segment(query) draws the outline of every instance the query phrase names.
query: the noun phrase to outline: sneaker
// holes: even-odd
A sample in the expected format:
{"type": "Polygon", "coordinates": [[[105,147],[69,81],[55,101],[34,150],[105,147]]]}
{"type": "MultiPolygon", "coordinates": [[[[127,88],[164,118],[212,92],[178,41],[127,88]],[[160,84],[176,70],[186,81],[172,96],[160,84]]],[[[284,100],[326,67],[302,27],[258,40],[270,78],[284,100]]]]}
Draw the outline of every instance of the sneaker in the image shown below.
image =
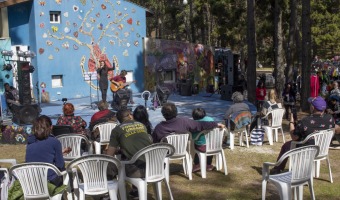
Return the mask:
{"type": "Polygon", "coordinates": [[[215,166],[211,165],[207,165],[207,171],[213,171],[215,168],[215,166]]]}
{"type": "Polygon", "coordinates": [[[129,193],[130,198],[136,200],[140,199],[139,198],[138,190],[131,190],[129,193]]]}
{"type": "Polygon", "coordinates": [[[196,172],[200,171],[200,165],[194,165],[193,168],[192,172],[194,172],[192,173],[196,172]]]}
{"type": "Polygon", "coordinates": [[[280,174],[281,172],[281,170],[280,169],[272,168],[270,171],[270,175],[280,174]]]}

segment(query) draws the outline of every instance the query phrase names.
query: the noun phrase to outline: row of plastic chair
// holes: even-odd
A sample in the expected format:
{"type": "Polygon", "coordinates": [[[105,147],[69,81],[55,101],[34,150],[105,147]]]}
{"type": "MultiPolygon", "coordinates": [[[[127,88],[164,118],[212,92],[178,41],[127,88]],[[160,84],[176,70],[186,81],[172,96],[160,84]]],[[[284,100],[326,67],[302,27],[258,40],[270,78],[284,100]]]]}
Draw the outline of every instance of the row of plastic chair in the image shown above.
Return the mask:
{"type": "MultiPolygon", "coordinates": [[[[112,156],[104,155],[89,155],[74,159],[67,166],[66,171],[62,172],[52,164],[46,163],[25,163],[15,165],[15,160],[11,160],[12,167],[6,173],[6,185],[9,185],[10,179],[14,177],[19,180],[24,194],[24,199],[62,199],[62,193],[56,195],[51,197],[48,191],[48,185],[47,176],[48,170],[53,170],[59,176],[64,176],[64,184],[69,184],[68,191],[68,199],[75,196],[79,199],[85,199],[85,195],[92,195],[96,196],[108,193],[111,199],[117,199],[119,194],[120,199],[125,200],[126,196],[125,181],[129,182],[137,187],[139,192],[139,199],[143,200],[147,200],[147,183],[154,183],[155,185],[157,199],[162,199],[161,183],[165,178],[164,163],[166,158],[172,155],[175,151],[173,145],[162,143],[158,143],[146,147],[139,151],[128,161],[120,161],[112,156]],[[145,158],[146,167],[145,174],[145,178],[131,178],[126,176],[125,171],[125,166],[134,163],[142,157],[145,158]],[[117,174],[115,180],[107,180],[108,165],[113,164],[117,170],[117,174]],[[83,181],[80,181],[79,171],[83,181]]],[[[7,199],[7,191],[8,187],[2,187],[1,199],[7,199]]],[[[174,199],[168,182],[164,181],[167,189],[169,193],[170,199],[174,199]]],[[[0,162],[5,162],[10,160],[0,160],[0,162]]]]}

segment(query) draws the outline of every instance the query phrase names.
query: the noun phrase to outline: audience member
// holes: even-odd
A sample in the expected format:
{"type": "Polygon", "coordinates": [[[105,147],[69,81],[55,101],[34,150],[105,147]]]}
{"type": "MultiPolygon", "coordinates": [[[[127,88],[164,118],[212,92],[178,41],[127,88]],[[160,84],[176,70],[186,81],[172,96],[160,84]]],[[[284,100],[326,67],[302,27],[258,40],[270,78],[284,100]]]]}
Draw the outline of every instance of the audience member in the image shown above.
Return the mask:
{"type": "Polygon", "coordinates": [[[250,113],[250,109],[249,107],[245,102],[244,104],[244,99],[243,95],[239,92],[234,92],[231,98],[233,102],[233,105],[230,106],[226,112],[224,116],[225,121],[226,120],[229,119],[230,115],[232,115],[232,114],[244,111],[249,111],[250,113]]]}
{"type": "Polygon", "coordinates": [[[98,137],[99,133],[99,131],[95,130],[93,130],[94,126],[101,123],[110,122],[108,121],[116,122],[117,120],[115,113],[108,109],[109,108],[109,104],[108,103],[104,101],[100,101],[98,104],[98,109],[100,110],[92,115],[89,127],[89,129],[92,133],[93,139],[95,139],[98,137]]]}
{"type": "Polygon", "coordinates": [[[147,109],[142,105],[140,105],[136,107],[133,113],[133,117],[136,121],[140,122],[146,126],[148,134],[152,135],[152,125],[150,121],[149,120],[149,115],[147,109]]]}
{"type": "Polygon", "coordinates": [[[155,142],[159,142],[165,137],[173,133],[179,133],[177,134],[191,132],[199,132],[203,130],[212,129],[218,127],[222,128],[226,127],[222,124],[214,122],[198,122],[193,120],[186,117],[177,117],[178,112],[177,111],[177,107],[172,103],[165,103],[162,107],[161,112],[166,121],[163,121],[158,124],[155,128],[152,135],[154,143],[155,142]]]}
{"type": "MultiPolygon", "coordinates": [[[[52,123],[50,118],[44,115],[38,117],[33,124],[32,130],[33,134],[28,137],[27,142],[25,162],[44,162],[52,164],[56,166],[61,171],[65,170],[64,163],[63,154],[66,154],[70,152],[72,148],[66,148],[62,151],[62,146],[58,139],[54,138],[51,134],[52,127],[52,123]]],[[[63,181],[62,177],[57,176],[54,171],[48,170],[48,178],[49,182],[57,186],[61,186],[63,181]]]]}
{"type": "MultiPolygon", "coordinates": [[[[269,92],[269,100],[264,102],[262,108],[261,113],[258,114],[254,119],[250,127],[250,130],[254,130],[253,129],[257,124],[257,120],[260,118],[258,117],[263,117],[268,113],[273,110],[278,108],[282,108],[282,104],[277,102],[277,97],[276,93],[274,89],[271,89],[269,92]]],[[[261,121],[261,125],[269,125],[270,123],[269,124],[270,119],[264,119],[262,120],[261,121]]]]}
{"type": "MultiPolygon", "coordinates": [[[[202,134],[197,138],[200,132],[194,132],[196,133],[192,133],[192,138],[195,139],[194,142],[194,146],[196,150],[202,152],[206,152],[206,142],[204,134],[202,134]]],[[[192,112],[192,116],[194,120],[199,121],[213,122],[214,120],[213,118],[206,116],[206,113],[204,109],[202,108],[194,108],[192,112]]],[[[200,170],[200,163],[198,154],[195,154],[194,160],[194,164],[192,172],[196,172],[200,170]]],[[[210,171],[214,169],[214,166],[210,163],[212,163],[213,156],[207,156],[207,170],[210,171]]]]}
{"type": "Polygon", "coordinates": [[[257,110],[260,111],[262,107],[262,105],[264,101],[266,96],[266,92],[265,83],[264,81],[260,80],[257,85],[256,90],[256,94],[257,106],[257,110]]]}
{"type": "Polygon", "coordinates": [[[332,86],[333,89],[331,90],[329,95],[331,96],[335,95],[339,97],[340,97],[340,91],[338,86],[338,82],[337,81],[333,81],[332,86]]]}
{"type": "MultiPolygon", "coordinates": [[[[118,148],[120,148],[122,155],[122,159],[131,159],[137,152],[145,147],[149,146],[152,142],[148,134],[145,126],[141,123],[134,120],[130,110],[126,109],[122,109],[117,112],[117,118],[120,124],[113,129],[111,133],[109,146],[106,154],[113,156],[118,152],[118,148]]],[[[142,158],[130,165],[126,165],[126,176],[133,178],[141,178],[145,177],[145,166],[146,168],[145,160],[142,158]]],[[[135,186],[129,194],[133,197],[138,197],[138,191],[136,187],[135,186]]]]}
{"type": "Polygon", "coordinates": [[[282,94],[284,103],[283,101],[283,103],[285,107],[286,113],[285,111],[286,117],[286,119],[289,120],[289,113],[293,113],[292,112],[295,107],[295,98],[294,89],[293,91],[291,83],[287,83],[285,86],[283,93],[282,94]]]}
{"type": "Polygon", "coordinates": [[[63,113],[64,115],[59,117],[57,121],[56,125],[70,125],[73,129],[75,133],[77,133],[87,135],[85,129],[87,125],[86,121],[84,120],[79,116],[75,116],[74,113],[74,109],[75,111],[73,104],[69,103],[65,103],[63,107],[63,113]]]}
{"type": "MultiPolygon", "coordinates": [[[[305,139],[308,135],[320,130],[330,129],[336,127],[332,116],[324,112],[326,108],[326,101],[322,97],[318,96],[313,98],[312,97],[307,100],[311,103],[310,109],[311,111],[311,115],[304,118],[296,123],[292,115],[290,118],[290,123],[289,121],[290,129],[290,134],[293,141],[301,141],[305,139]]],[[[290,150],[291,141],[287,141],[282,147],[277,160],[279,160],[283,154],[290,150]]],[[[279,166],[275,166],[272,170],[273,174],[279,173],[284,170],[287,160],[286,158],[279,166]]],[[[302,146],[309,145],[313,145],[315,140],[310,140],[302,146]]]]}
{"type": "Polygon", "coordinates": [[[5,96],[7,104],[8,107],[11,112],[12,112],[12,105],[15,104],[19,104],[18,99],[19,101],[18,95],[18,91],[7,83],[4,84],[5,90],[5,96]]]}
{"type": "Polygon", "coordinates": [[[336,95],[331,95],[330,98],[330,100],[328,104],[328,109],[327,107],[326,113],[332,115],[334,119],[336,124],[339,124],[340,122],[340,108],[339,103],[340,97],[336,95]]]}

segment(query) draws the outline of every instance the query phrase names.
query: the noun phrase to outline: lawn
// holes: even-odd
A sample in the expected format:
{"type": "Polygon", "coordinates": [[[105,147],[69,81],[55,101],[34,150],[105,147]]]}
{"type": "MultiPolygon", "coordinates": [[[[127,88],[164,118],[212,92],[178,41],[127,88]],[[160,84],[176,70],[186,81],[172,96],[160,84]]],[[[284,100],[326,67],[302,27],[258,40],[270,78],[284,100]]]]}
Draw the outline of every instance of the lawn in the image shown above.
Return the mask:
{"type": "MultiPolygon", "coordinates": [[[[217,171],[207,172],[207,179],[202,179],[199,173],[194,173],[192,182],[187,179],[183,173],[182,167],[178,162],[170,163],[170,185],[175,199],[199,199],[203,200],[208,199],[227,199],[231,200],[235,199],[261,199],[261,181],[262,177],[261,173],[262,167],[262,163],[266,161],[275,162],[282,143],[282,137],[279,137],[279,143],[276,143],[272,146],[269,145],[266,138],[263,146],[251,146],[248,148],[236,145],[234,150],[225,149],[225,152],[227,160],[228,174],[226,177],[222,171],[217,171]]],[[[321,169],[320,178],[314,180],[314,187],[316,199],[340,200],[340,167],[340,149],[331,149],[329,153],[334,183],[330,183],[326,164],[325,160],[321,162],[321,169]]],[[[18,162],[23,162],[25,154],[25,145],[0,145],[1,149],[0,158],[16,158],[18,162]]],[[[266,199],[279,199],[278,193],[275,187],[269,183],[267,190],[266,199]]],[[[288,127],[287,121],[284,121],[284,131],[286,136],[286,140],[289,140],[288,127]]],[[[308,187],[304,187],[304,199],[310,199],[308,187]]],[[[149,199],[156,198],[151,187],[149,187],[149,199]]],[[[163,196],[168,199],[165,188],[163,188],[163,196]]]]}

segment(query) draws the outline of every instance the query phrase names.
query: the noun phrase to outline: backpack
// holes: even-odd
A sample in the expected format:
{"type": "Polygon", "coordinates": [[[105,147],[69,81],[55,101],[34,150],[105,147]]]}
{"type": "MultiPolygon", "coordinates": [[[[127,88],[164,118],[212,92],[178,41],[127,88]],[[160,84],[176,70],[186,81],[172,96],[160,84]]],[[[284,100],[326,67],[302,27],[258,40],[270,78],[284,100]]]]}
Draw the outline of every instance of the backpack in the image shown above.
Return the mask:
{"type": "Polygon", "coordinates": [[[250,143],[253,145],[262,145],[264,138],[264,136],[265,130],[261,128],[254,128],[251,132],[250,137],[251,135],[250,139],[250,143]]]}

